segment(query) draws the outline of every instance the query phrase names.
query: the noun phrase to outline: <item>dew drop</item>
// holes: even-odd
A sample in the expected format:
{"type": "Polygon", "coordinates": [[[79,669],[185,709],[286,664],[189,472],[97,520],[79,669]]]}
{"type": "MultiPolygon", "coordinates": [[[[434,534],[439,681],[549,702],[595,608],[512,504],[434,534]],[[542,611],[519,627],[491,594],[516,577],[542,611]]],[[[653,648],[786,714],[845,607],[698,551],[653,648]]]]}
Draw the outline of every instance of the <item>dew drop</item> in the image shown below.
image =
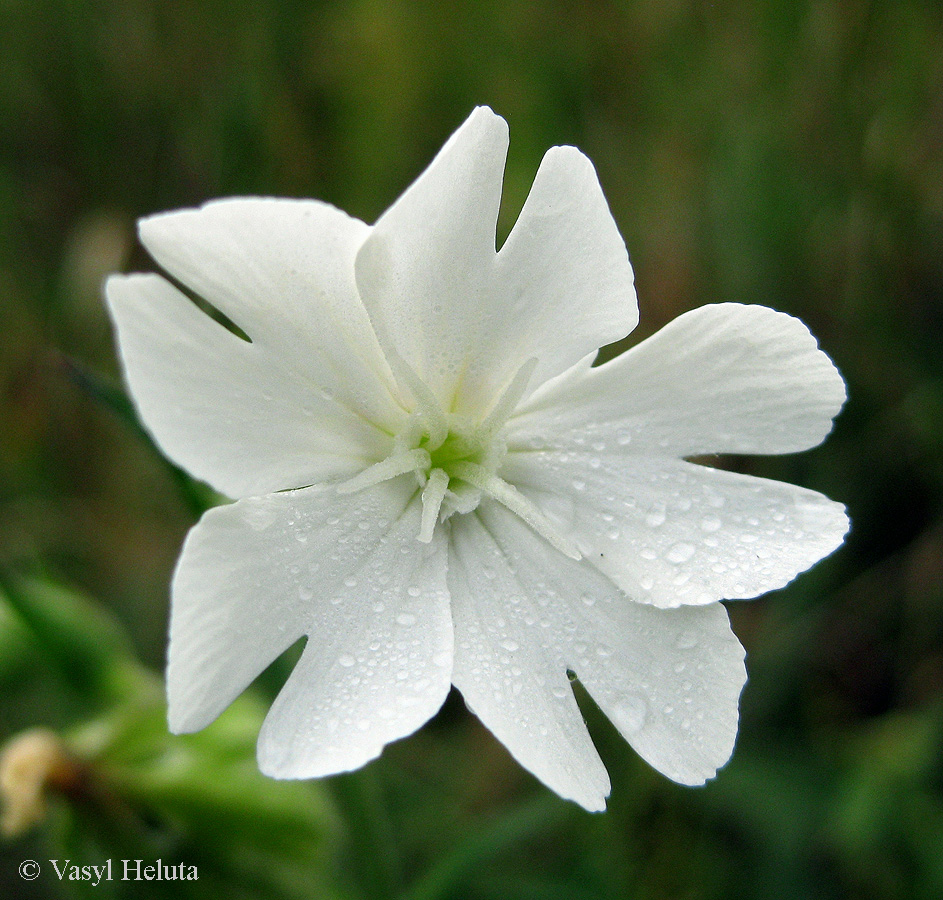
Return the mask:
{"type": "Polygon", "coordinates": [[[694,631],[684,630],[678,634],[675,643],[675,648],[682,650],[692,649],[698,644],[698,636],[694,631]]]}
{"type": "Polygon", "coordinates": [[[407,590],[407,594],[411,597],[419,597],[421,593],[421,588],[414,586],[410,586],[407,590]]]}
{"type": "Polygon", "coordinates": [[[587,606],[592,606],[596,603],[596,598],[590,593],[583,593],[580,598],[583,604],[587,606]]]}
{"type": "Polygon", "coordinates": [[[401,613],[396,616],[396,622],[401,625],[406,627],[411,626],[416,623],[416,616],[410,613],[401,613]]]}
{"type": "Polygon", "coordinates": [[[711,516],[703,519],[701,522],[700,526],[703,531],[710,533],[717,531],[722,527],[722,523],[720,519],[716,517],[711,516]]]}
{"type": "Polygon", "coordinates": [[[354,657],[350,654],[346,653],[341,655],[338,659],[338,663],[343,667],[348,668],[354,666],[356,661],[354,657]]]}
{"type": "Polygon", "coordinates": [[[664,509],[655,509],[646,516],[645,521],[648,526],[654,528],[661,526],[666,521],[666,513],[664,509]]]}
{"type": "Polygon", "coordinates": [[[509,652],[513,652],[519,650],[519,643],[511,639],[506,639],[501,641],[501,646],[509,652]]]}
{"type": "Polygon", "coordinates": [[[611,710],[610,717],[622,734],[635,734],[643,727],[647,714],[648,708],[644,699],[634,695],[629,695],[617,703],[611,710]]]}
{"type": "Polygon", "coordinates": [[[670,548],[666,555],[666,559],[670,562],[678,564],[683,563],[690,559],[694,555],[696,548],[691,544],[682,542],[674,545],[670,548]]]}
{"type": "Polygon", "coordinates": [[[243,519],[253,531],[263,531],[271,525],[275,520],[275,512],[262,506],[247,506],[242,515],[243,519]]]}
{"type": "Polygon", "coordinates": [[[312,599],[314,594],[313,589],[309,586],[303,585],[299,587],[298,592],[299,598],[303,601],[308,601],[312,599]]]}

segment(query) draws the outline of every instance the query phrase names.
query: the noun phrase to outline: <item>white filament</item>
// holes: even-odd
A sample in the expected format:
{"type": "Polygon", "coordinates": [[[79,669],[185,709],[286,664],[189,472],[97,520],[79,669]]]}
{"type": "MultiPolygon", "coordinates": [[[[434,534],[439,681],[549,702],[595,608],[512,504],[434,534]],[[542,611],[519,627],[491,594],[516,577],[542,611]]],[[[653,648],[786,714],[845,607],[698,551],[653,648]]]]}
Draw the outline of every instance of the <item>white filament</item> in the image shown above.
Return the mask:
{"type": "Polygon", "coordinates": [[[504,424],[513,412],[525,391],[538,362],[537,358],[533,357],[527,360],[520,368],[477,431],[476,435],[483,443],[490,440],[504,424]]]}
{"type": "Polygon", "coordinates": [[[337,486],[337,492],[341,494],[350,494],[409,472],[426,470],[432,464],[428,451],[422,448],[415,449],[392,455],[362,471],[357,475],[337,486]]]}
{"type": "Polygon", "coordinates": [[[419,540],[425,543],[431,542],[440,511],[449,483],[449,475],[439,467],[431,471],[427,482],[422,492],[421,498],[423,507],[422,512],[419,540]]]}
{"type": "Polygon", "coordinates": [[[463,461],[452,465],[452,475],[465,481],[485,492],[517,515],[556,548],[574,560],[580,560],[582,556],[578,549],[565,537],[561,535],[545,515],[515,487],[477,464],[463,461]]]}

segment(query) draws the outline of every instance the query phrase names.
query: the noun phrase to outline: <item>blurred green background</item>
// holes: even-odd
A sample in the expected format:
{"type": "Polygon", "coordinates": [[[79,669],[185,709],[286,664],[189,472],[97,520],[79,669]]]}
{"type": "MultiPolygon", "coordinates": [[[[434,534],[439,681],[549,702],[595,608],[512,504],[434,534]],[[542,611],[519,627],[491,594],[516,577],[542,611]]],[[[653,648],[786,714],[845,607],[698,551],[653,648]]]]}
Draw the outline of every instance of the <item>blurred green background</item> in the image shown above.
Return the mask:
{"type": "Polygon", "coordinates": [[[0,0],[0,690],[0,742],[35,725],[53,728],[89,767],[81,779],[62,778],[41,823],[0,845],[0,897],[185,896],[545,900],[709,898],[939,898],[943,893],[943,8],[933,0],[824,0],[607,2],[374,0],[0,0]],[[187,739],[166,736],[159,679],[165,644],[168,580],[183,537],[207,496],[161,459],[128,414],[99,288],[104,274],[150,265],[133,237],[136,217],[236,193],[318,197],[371,222],[415,176],[476,104],[487,103],[510,122],[511,144],[500,238],[510,229],[546,148],[572,142],[592,157],[636,269],[642,321],[630,344],[684,311],[710,301],[761,303],[802,317],[848,380],[850,400],[824,446],[796,457],[722,460],[728,467],[809,486],[848,504],[854,528],[844,548],[784,591],[728,607],[749,659],[740,738],[732,762],[704,789],[682,789],[648,769],[588,701],[583,708],[613,782],[609,813],[593,816],[555,797],[522,771],[453,696],[437,719],[359,774],[299,785],[269,782],[253,772],[254,731],[286,668],[283,660],[217,726],[187,739]],[[200,865],[198,884],[61,885],[48,868],[32,883],[17,875],[19,860],[71,856],[78,862],[164,857],[200,865]]]}

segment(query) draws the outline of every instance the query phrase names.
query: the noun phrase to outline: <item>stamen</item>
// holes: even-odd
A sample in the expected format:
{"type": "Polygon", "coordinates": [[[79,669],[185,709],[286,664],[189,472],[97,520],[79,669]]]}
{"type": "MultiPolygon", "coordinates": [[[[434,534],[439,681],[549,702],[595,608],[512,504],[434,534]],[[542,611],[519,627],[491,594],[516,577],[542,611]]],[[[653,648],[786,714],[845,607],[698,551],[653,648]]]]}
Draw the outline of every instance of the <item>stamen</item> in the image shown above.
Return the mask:
{"type": "Polygon", "coordinates": [[[392,352],[388,354],[390,364],[396,375],[402,377],[419,405],[419,410],[422,414],[429,432],[429,440],[427,445],[430,450],[436,450],[445,440],[449,431],[446,417],[437,399],[431,390],[419,377],[409,364],[398,354],[398,353],[392,352]]]}
{"type": "Polygon", "coordinates": [[[429,543],[432,539],[439,514],[449,483],[449,476],[440,467],[431,471],[427,482],[422,492],[421,499],[423,505],[420,530],[418,539],[424,543],[429,543]]]}
{"type": "Polygon", "coordinates": [[[339,494],[351,494],[366,488],[409,472],[422,470],[428,468],[431,464],[431,459],[428,452],[422,448],[417,448],[412,450],[392,455],[369,467],[350,479],[339,484],[336,489],[339,494]]]}
{"type": "Polygon", "coordinates": [[[532,357],[523,364],[502,394],[489,414],[479,428],[477,434],[482,442],[490,440],[493,436],[504,424],[513,412],[527,387],[538,361],[536,357],[532,357]]]}
{"type": "Polygon", "coordinates": [[[480,503],[482,491],[473,485],[463,481],[451,482],[447,497],[449,510],[454,513],[465,514],[475,510],[480,503]]]}
{"type": "Polygon", "coordinates": [[[517,515],[556,548],[574,560],[582,559],[581,553],[569,540],[559,533],[543,513],[513,486],[477,464],[468,462],[458,462],[452,466],[452,476],[463,480],[486,492],[517,515]]]}
{"type": "Polygon", "coordinates": [[[427,429],[418,413],[414,412],[409,418],[405,427],[394,439],[393,450],[394,456],[415,448],[419,444],[421,439],[426,433],[427,429]]]}

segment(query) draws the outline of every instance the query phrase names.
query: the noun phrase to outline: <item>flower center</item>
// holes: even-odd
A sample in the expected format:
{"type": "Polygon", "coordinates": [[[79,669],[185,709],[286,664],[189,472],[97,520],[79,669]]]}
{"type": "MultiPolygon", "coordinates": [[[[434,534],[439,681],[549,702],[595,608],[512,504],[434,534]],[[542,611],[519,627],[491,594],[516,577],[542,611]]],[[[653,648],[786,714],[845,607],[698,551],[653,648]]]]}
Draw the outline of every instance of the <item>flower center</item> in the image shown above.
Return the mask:
{"type": "Polygon", "coordinates": [[[414,471],[422,490],[423,516],[419,540],[430,541],[436,521],[446,521],[453,513],[468,513],[477,508],[486,484],[497,478],[497,470],[506,452],[506,447],[499,434],[494,434],[482,427],[470,427],[468,422],[453,415],[445,417],[446,433],[442,440],[432,428],[424,427],[415,448],[429,455],[414,471]]]}
{"type": "Polygon", "coordinates": [[[576,560],[582,555],[550,522],[539,509],[513,486],[498,476],[498,470],[508,450],[501,433],[527,386],[537,361],[530,359],[521,367],[486,416],[479,422],[451,413],[445,414],[433,393],[402,359],[396,359],[394,368],[405,381],[416,399],[417,406],[402,432],[394,438],[392,450],[388,456],[337,487],[339,494],[353,493],[387,480],[413,473],[421,490],[422,512],[419,541],[431,542],[437,524],[456,514],[466,514],[476,510],[485,493],[513,511],[558,549],[576,560]]]}

